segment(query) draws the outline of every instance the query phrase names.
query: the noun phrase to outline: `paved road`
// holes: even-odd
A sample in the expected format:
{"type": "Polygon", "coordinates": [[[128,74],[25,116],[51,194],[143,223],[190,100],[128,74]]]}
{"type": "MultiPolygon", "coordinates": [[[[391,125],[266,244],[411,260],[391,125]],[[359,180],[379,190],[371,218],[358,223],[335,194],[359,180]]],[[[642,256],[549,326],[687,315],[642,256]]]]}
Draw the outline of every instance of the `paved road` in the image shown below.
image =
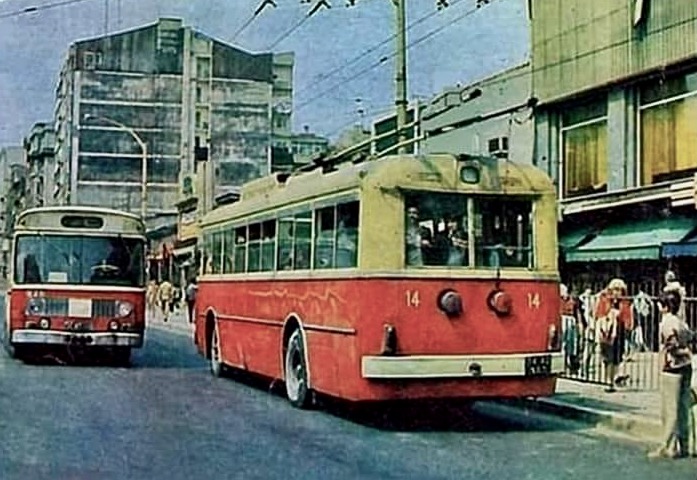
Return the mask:
{"type": "Polygon", "coordinates": [[[511,422],[475,414],[464,417],[451,406],[414,406],[412,411],[390,416],[390,411],[374,414],[351,412],[348,418],[344,407],[330,404],[327,411],[299,411],[289,406],[284,399],[257,385],[210,377],[185,336],[151,329],[145,349],[135,355],[132,369],[94,366],[25,365],[0,355],[0,479],[188,479],[507,479],[645,479],[663,478],[695,480],[697,463],[694,459],[649,463],[641,446],[600,437],[543,421],[511,422]]]}

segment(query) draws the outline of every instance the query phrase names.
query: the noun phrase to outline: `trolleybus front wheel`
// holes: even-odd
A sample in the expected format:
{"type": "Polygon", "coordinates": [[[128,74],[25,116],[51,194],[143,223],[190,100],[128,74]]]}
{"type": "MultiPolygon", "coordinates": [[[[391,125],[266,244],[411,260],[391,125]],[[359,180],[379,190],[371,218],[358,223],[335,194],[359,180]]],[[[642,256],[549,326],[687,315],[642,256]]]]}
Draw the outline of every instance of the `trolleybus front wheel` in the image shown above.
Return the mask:
{"type": "Polygon", "coordinates": [[[305,348],[302,335],[300,330],[296,329],[290,336],[287,344],[285,362],[285,384],[287,397],[289,401],[294,407],[301,408],[307,408],[311,406],[312,400],[312,396],[308,386],[308,377],[305,353],[305,348]]]}

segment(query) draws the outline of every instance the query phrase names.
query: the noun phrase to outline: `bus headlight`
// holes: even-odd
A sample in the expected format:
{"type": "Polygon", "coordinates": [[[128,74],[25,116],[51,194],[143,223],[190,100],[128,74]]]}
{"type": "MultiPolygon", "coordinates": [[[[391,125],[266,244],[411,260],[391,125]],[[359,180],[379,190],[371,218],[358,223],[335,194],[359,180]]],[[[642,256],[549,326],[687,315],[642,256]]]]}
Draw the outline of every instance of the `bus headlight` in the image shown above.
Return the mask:
{"type": "Polygon", "coordinates": [[[28,300],[26,305],[25,314],[30,316],[34,316],[41,315],[45,311],[45,307],[46,303],[44,298],[33,297],[28,300]]]}
{"type": "Polygon", "coordinates": [[[109,330],[113,331],[117,331],[120,329],[120,325],[118,321],[117,320],[113,320],[109,322],[108,326],[109,330]]]}
{"type": "Polygon", "coordinates": [[[117,301],[117,316],[121,318],[129,316],[132,313],[134,306],[131,302],[125,301],[117,301]]]}
{"type": "Polygon", "coordinates": [[[506,292],[502,290],[494,290],[489,294],[488,299],[488,303],[489,307],[495,312],[497,316],[502,317],[510,315],[512,308],[512,299],[510,295],[506,292]]]}
{"type": "Polygon", "coordinates": [[[39,325],[41,329],[47,330],[50,328],[51,324],[50,319],[45,317],[40,319],[39,325]]]}
{"type": "Polygon", "coordinates": [[[439,294],[437,303],[439,308],[447,317],[452,318],[456,317],[462,314],[463,310],[462,298],[455,290],[444,290],[439,294]]]}

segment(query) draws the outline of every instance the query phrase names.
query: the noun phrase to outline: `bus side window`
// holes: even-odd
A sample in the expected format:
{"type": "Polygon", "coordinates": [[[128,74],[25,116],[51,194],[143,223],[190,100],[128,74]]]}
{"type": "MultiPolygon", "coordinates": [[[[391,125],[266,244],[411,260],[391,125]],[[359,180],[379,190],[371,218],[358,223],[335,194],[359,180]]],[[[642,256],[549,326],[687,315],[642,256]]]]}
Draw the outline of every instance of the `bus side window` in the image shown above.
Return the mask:
{"type": "Polygon", "coordinates": [[[236,228],[234,232],[234,273],[244,273],[246,270],[247,230],[247,226],[236,228]]]}
{"type": "Polygon", "coordinates": [[[261,256],[261,271],[273,271],[275,266],[276,229],[276,220],[270,220],[262,223],[261,256]]]}
{"type": "Polygon", "coordinates": [[[350,268],[358,266],[357,265],[359,214],[359,203],[357,201],[348,203],[337,205],[336,253],[336,268],[350,268]]]}
{"type": "Polygon", "coordinates": [[[336,223],[335,206],[318,209],[315,213],[315,243],[314,260],[313,265],[315,269],[327,269],[334,268],[335,237],[336,223]]]}
{"type": "Polygon", "coordinates": [[[279,219],[278,228],[278,249],[277,270],[292,270],[294,265],[293,250],[293,243],[295,222],[292,217],[279,219]]]}
{"type": "Polygon", "coordinates": [[[261,265],[261,223],[250,224],[248,228],[248,240],[247,247],[248,251],[247,270],[249,272],[256,272],[260,271],[261,265]]]}
{"type": "Polygon", "coordinates": [[[221,273],[228,274],[234,272],[235,244],[235,238],[234,229],[228,227],[224,233],[224,244],[223,267],[223,272],[221,273]]]}
{"type": "Polygon", "coordinates": [[[312,238],[312,212],[308,211],[295,216],[294,256],[294,269],[299,270],[310,269],[310,257],[312,238]]]}
{"type": "Polygon", "coordinates": [[[212,262],[211,267],[211,274],[217,274],[221,273],[222,269],[223,243],[224,243],[223,232],[219,231],[214,233],[212,237],[212,247],[211,258],[212,262]]]}

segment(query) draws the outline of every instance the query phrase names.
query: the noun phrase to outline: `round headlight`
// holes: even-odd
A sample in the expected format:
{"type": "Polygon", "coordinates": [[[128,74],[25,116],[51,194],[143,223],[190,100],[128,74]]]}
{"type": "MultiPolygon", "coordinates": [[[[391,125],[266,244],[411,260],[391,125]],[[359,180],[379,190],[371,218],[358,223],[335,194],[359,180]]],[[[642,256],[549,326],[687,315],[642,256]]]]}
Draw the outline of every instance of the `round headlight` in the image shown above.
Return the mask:
{"type": "Polygon", "coordinates": [[[133,309],[133,304],[129,302],[125,301],[119,301],[117,304],[117,313],[118,317],[126,317],[132,313],[133,309]]]}
{"type": "Polygon", "coordinates": [[[495,290],[491,292],[488,298],[488,303],[490,308],[499,316],[506,316],[510,314],[512,309],[512,299],[510,295],[506,292],[502,290],[495,290]]]}
{"type": "Polygon", "coordinates": [[[44,310],[45,302],[43,298],[34,297],[29,299],[26,305],[26,311],[27,315],[40,315],[44,310]]]}
{"type": "Polygon", "coordinates": [[[109,322],[108,326],[109,330],[114,331],[118,331],[120,327],[119,321],[113,320],[109,322]]]}
{"type": "Polygon", "coordinates": [[[445,290],[438,295],[438,308],[442,311],[450,318],[456,317],[462,314],[463,310],[463,304],[461,296],[455,290],[445,290]]]}
{"type": "Polygon", "coordinates": [[[39,323],[40,328],[46,330],[50,328],[50,319],[48,318],[42,318],[39,323]]]}

